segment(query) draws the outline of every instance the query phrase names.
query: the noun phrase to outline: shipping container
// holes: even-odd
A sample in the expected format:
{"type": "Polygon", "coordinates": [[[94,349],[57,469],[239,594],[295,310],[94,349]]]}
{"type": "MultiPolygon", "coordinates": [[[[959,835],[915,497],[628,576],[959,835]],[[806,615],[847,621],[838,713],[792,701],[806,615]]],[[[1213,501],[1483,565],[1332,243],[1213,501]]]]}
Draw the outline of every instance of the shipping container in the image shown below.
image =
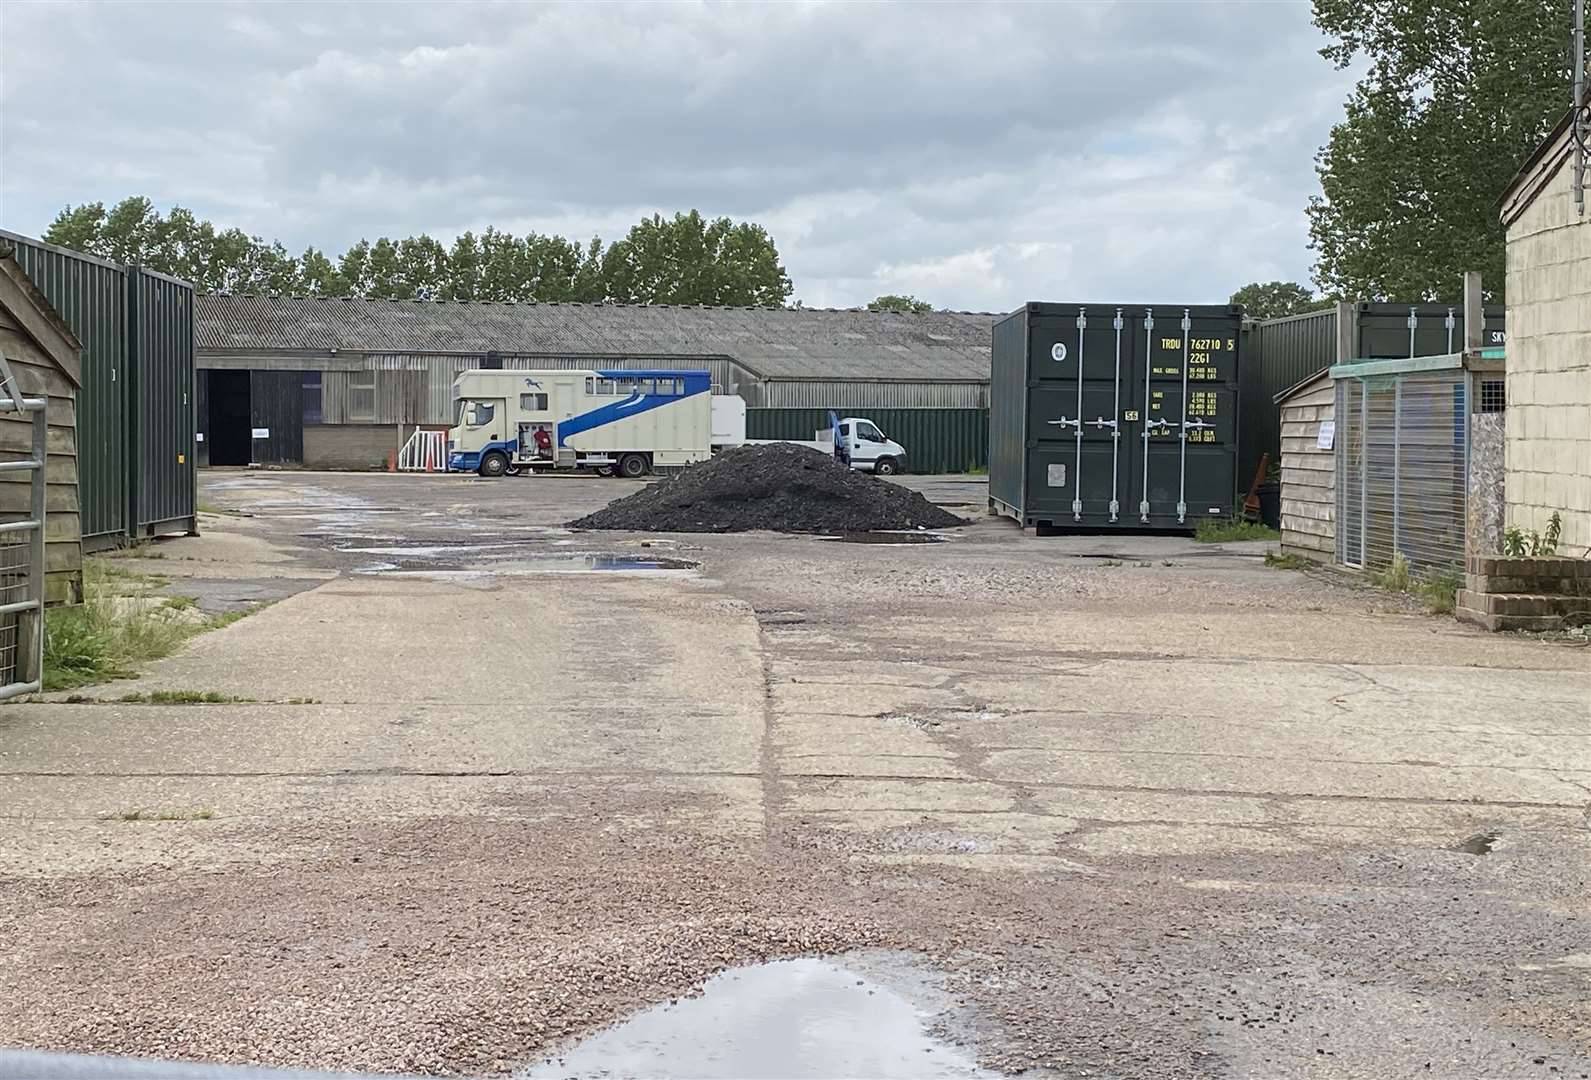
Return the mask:
{"type": "Polygon", "coordinates": [[[129,535],[141,538],[176,532],[196,534],[197,470],[195,443],[194,291],[188,283],[148,270],[130,267],[127,272],[129,357],[127,394],[133,406],[128,412],[128,441],[129,535]]]}
{"type": "MultiPolygon", "coordinates": [[[[1263,454],[1269,453],[1272,465],[1277,464],[1280,452],[1280,410],[1275,396],[1336,363],[1337,313],[1335,307],[1315,312],[1248,323],[1241,380],[1239,486],[1246,490],[1263,454]]],[[[1353,359],[1391,359],[1448,354],[1464,349],[1464,321],[1462,308],[1435,304],[1359,303],[1350,308],[1355,321],[1353,359]]],[[[1506,343],[1504,306],[1486,306],[1484,344],[1489,348],[1506,343]]]]}
{"type": "Polygon", "coordinates": [[[13,248],[18,263],[83,344],[81,383],[76,399],[79,514],[85,551],[118,545],[128,533],[127,417],[128,406],[126,370],[129,351],[126,271],[116,264],[2,230],[0,239],[13,248]]]}
{"type": "MultiPolygon", "coordinates": [[[[907,452],[906,471],[920,474],[969,472],[987,469],[989,444],[989,412],[981,408],[875,408],[855,403],[841,396],[834,399],[833,411],[840,416],[861,416],[872,420],[886,437],[902,445],[907,452]]],[[[748,408],[746,414],[746,436],[752,440],[775,439],[811,440],[816,431],[827,426],[830,408],[748,408]]]]}
{"type": "Polygon", "coordinates": [[[1066,530],[1192,530],[1199,519],[1231,517],[1234,511],[1238,390],[1242,343],[1240,306],[1132,305],[1031,303],[995,325],[992,336],[990,440],[990,508],[1040,532],[1066,530]]]}

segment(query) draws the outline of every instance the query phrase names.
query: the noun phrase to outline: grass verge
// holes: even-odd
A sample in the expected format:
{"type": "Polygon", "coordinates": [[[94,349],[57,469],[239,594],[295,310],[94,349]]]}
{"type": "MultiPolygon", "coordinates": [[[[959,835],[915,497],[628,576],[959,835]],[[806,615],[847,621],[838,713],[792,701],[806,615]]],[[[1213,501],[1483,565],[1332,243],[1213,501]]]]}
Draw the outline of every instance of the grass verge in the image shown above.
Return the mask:
{"type": "Polygon", "coordinates": [[[1197,521],[1194,538],[1200,542],[1210,543],[1276,540],[1280,538],[1280,532],[1263,524],[1244,521],[1239,518],[1221,519],[1205,519],[1197,521]]]}
{"type": "Polygon", "coordinates": [[[106,559],[92,558],[84,562],[85,600],[78,606],[47,611],[44,638],[44,690],[72,689],[133,675],[138,665],[170,655],[189,639],[205,631],[227,625],[248,613],[240,612],[198,621],[191,616],[192,600],[159,595],[155,589],[168,583],[166,578],[128,571],[106,559]]]}
{"type": "Polygon", "coordinates": [[[1303,570],[1308,569],[1316,565],[1313,560],[1295,553],[1290,553],[1267,552],[1265,556],[1265,565],[1272,568],[1290,570],[1303,570]]]}

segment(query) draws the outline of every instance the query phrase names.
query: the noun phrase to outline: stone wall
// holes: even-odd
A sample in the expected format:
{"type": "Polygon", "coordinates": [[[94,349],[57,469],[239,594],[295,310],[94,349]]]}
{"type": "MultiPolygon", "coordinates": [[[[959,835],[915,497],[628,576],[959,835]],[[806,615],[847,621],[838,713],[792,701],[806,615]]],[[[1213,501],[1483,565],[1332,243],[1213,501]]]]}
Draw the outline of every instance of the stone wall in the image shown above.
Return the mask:
{"type": "Polygon", "coordinates": [[[1467,553],[1471,555],[1488,555],[1501,553],[1506,512],[1505,459],[1505,413],[1476,413],[1471,415],[1470,454],[1469,458],[1466,539],[1467,553]]]}
{"type": "Polygon", "coordinates": [[[1591,547],[1591,218],[1576,215],[1570,188],[1570,164],[1562,154],[1542,188],[1519,209],[1508,225],[1506,297],[1508,304],[1506,462],[1507,524],[1544,533],[1554,510],[1563,514],[1561,552],[1581,556],[1591,547]]]}

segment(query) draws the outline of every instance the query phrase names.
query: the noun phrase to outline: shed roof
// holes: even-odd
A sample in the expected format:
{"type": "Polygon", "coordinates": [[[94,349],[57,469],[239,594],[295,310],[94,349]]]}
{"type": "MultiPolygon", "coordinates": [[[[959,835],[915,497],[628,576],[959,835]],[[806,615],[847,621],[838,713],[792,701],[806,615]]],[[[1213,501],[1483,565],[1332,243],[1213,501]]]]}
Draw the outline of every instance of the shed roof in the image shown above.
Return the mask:
{"type": "Polygon", "coordinates": [[[84,347],[74,332],[22,268],[9,247],[0,247],[0,302],[17,320],[24,330],[62,371],[74,386],[81,386],[81,353],[84,347]]]}
{"type": "Polygon", "coordinates": [[[953,312],[897,313],[817,309],[692,307],[534,303],[517,304],[307,297],[200,295],[195,308],[196,347],[200,351],[323,351],[484,353],[490,351],[566,356],[729,357],[763,378],[836,378],[961,381],[987,381],[990,373],[990,335],[998,314],[953,312]]]}
{"type": "Polygon", "coordinates": [[[1564,113],[1555,126],[1522,165],[1498,199],[1498,209],[1504,225],[1510,225],[1525,210],[1567,159],[1572,147],[1571,129],[1573,125],[1574,110],[1570,109],[1564,113]]]}

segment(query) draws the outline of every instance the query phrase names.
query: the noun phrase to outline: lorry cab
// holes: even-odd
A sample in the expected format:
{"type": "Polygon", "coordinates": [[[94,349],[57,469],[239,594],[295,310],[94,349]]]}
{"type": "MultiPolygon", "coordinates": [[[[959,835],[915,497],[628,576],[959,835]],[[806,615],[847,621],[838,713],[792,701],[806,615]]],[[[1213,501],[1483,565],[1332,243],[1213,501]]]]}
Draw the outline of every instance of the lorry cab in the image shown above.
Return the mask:
{"type": "Polygon", "coordinates": [[[878,475],[891,475],[904,471],[907,454],[904,447],[886,437],[872,420],[861,417],[847,417],[839,420],[837,427],[838,433],[848,454],[851,467],[860,471],[872,472],[878,475]]]}

